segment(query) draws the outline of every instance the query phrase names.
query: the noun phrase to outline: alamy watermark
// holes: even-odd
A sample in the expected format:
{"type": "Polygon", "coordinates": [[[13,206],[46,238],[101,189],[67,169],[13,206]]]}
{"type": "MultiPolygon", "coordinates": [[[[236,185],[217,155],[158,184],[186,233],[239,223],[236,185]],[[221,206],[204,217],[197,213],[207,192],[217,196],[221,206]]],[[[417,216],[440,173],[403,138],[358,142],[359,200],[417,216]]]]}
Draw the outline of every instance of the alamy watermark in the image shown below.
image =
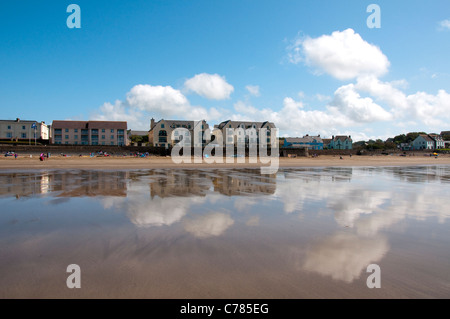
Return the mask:
{"type": "Polygon", "coordinates": [[[170,137],[174,144],[175,144],[171,151],[171,157],[173,162],[179,164],[184,163],[193,164],[208,163],[206,164],[239,163],[257,163],[261,163],[261,174],[274,174],[278,171],[279,165],[279,153],[278,128],[261,128],[257,129],[253,127],[245,129],[243,128],[225,128],[225,137],[222,130],[215,128],[212,132],[209,128],[203,129],[200,121],[196,121],[192,131],[185,128],[177,128],[173,130],[170,137]]]}
{"type": "Polygon", "coordinates": [[[66,283],[67,287],[71,289],[76,288],[81,288],[81,270],[79,265],[75,264],[71,264],[67,266],[66,272],[70,273],[72,274],[67,277],[66,283]]]}
{"type": "Polygon", "coordinates": [[[366,8],[367,13],[371,13],[368,17],[366,21],[367,27],[371,29],[376,28],[381,28],[381,9],[379,5],[377,4],[371,4],[366,8]]]}
{"type": "Polygon", "coordinates": [[[66,23],[67,27],[71,29],[76,28],[81,28],[81,9],[79,5],[75,4],[71,4],[67,6],[66,12],[71,13],[67,18],[66,23]]]}
{"type": "Polygon", "coordinates": [[[367,287],[371,289],[374,288],[381,288],[381,270],[379,265],[375,264],[370,264],[365,271],[372,274],[367,277],[366,283],[367,287]]]}

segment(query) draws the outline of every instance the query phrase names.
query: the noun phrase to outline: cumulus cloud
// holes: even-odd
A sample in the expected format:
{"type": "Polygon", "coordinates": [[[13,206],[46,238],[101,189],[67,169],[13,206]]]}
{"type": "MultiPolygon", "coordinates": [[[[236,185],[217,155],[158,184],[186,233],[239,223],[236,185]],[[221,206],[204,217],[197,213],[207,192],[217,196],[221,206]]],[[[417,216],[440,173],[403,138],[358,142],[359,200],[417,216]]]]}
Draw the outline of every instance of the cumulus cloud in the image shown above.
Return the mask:
{"type": "Polygon", "coordinates": [[[200,106],[193,106],[182,92],[169,86],[154,86],[146,84],[140,84],[133,87],[126,95],[126,100],[118,100],[113,104],[106,102],[95,112],[90,117],[91,120],[96,120],[127,121],[131,129],[149,129],[149,120],[151,117],[158,118],[170,118],[192,120],[199,120],[203,119],[210,120],[216,120],[221,119],[223,112],[213,107],[207,109],[200,106]]]}
{"type": "Polygon", "coordinates": [[[350,84],[341,87],[335,92],[333,101],[331,103],[332,106],[337,108],[341,112],[345,114],[350,119],[354,121],[367,123],[370,122],[391,120],[392,116],[389,112],[385,111],[381,106],[373,102],[372,98],[362,98],[356,90],[354,84],[350,84]]]}
{"type": "Polygon", "coordinates": [[[290,62],[296,64],[302,62],[317,69],[317,72],[325,72],[340,80],[347,80],[356,78],[363,75],[371,75],[380,76],[386,74],[390,64],[387,58],[378,47],[363,40],[360,35],[356,33],[351,28],[343,31],[336,31],[329,35],[323,35],[317,38],[304,37],[296,39],[288,48],[288,58],[290,62]]]}
{"type": "Polygon", "coordinates": [[[222,235],[230,226],[234,224],[234,221],[228,214],[215,212],[210,214],[185,221],[184,227],[187,232],[192,233],[196,237],[201,238],[205,238],[222,235]]]}
{"type": "Polygon", "coordinates": [[[399,89],[395,87],[395,83],[383,82],[374,77],[363,77],[358,79],[354,89],[366,92],[375,98],[391,107],[393,115],[398,119],[420,120],[426,125],[430,126],[435,125],[443,125],[450,117],[450,94],[443,90],[439,90],[436,96],[425,92],[418,92],[408,95],[399,89]]]}
{"type": "Polygon", "coordinates": [[[248,85],[245,87],[248,92],[252,95],[257,97],[260,96],[260,89],[258,85],[248,85]]]}
{"type": "Polygon", "coordinates": [[[217,74],[212,74],[203,73],[195,75],[193,78],[191,78],[185,81],[184,86],[187,92],[193,92],[208,99],[219,100],[228,99],[233,91],[234,91],[234,87],[228,83],[224,77],[217,74]]]}

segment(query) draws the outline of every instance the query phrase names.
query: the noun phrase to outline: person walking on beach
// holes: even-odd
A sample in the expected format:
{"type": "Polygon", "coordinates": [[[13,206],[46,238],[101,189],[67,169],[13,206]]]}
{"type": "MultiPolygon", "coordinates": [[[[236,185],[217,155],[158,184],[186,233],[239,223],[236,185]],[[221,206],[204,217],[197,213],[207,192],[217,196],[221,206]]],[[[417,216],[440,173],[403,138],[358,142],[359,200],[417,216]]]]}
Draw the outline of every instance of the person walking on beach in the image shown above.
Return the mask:
{"type": "Polygon", "coordinates": [[[40,156],[40,161],[44,161],[44,155],[42,152],[40,156]]]}

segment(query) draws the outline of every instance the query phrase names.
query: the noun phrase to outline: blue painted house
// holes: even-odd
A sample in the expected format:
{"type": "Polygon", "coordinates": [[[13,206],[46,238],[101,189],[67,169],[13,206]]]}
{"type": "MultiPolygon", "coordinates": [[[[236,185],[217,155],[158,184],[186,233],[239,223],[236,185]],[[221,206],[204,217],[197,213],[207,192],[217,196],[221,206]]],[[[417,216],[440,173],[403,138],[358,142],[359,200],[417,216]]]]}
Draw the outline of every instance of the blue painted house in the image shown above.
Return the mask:
{"type": "Polygon", "coordinates": [[[311,150],[323,150],[323,141],[320,136],[311,136],[307,135],[302,138],[285,138],[283,146],[285,148],[307,148],[311,150]]]}

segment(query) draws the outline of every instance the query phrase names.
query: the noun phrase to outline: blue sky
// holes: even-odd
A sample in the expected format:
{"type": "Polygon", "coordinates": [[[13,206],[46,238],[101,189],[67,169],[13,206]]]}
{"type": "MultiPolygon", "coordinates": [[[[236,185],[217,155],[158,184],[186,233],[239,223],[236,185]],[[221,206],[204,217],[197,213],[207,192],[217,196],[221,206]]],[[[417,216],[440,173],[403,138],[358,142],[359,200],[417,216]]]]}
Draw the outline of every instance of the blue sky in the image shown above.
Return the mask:
{"type": "Polygon", "coordinates": [[[326,137],[339,134],[350,134],[357,140],[393,136],[411,131],[439,132],[450,128],[450,2],[446,0],[420,1],[285,1],[260,0],[218,1],[43,1],[1,1],[0,6],[0,103],[2,119],[32,119],[49,123],[55,120],[70,119],[79,120],[96,119],[127,120],[130,129],[148,129],[150,118],[207,120],[210,125],[229,119],[274,121],[280,129],[280,136],[302,136],[306,134],[319,134],[326,137]],[[73,2],[81,7],[81,29],[68,29],[66,7],[73,2]],[[366,7],[372,3],[378,4],[381,10],[381,28],[368,29],[366,7]]]}

